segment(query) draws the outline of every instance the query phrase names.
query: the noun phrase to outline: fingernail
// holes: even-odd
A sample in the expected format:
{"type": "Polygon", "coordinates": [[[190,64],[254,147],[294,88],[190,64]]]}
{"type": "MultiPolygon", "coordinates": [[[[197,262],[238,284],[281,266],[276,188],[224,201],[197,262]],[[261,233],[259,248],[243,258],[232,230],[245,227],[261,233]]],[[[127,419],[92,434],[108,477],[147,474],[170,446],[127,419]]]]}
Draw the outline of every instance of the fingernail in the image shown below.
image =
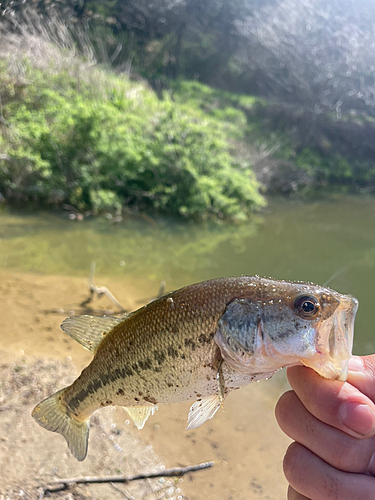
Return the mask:
{"type": "Polygon", "coordinates": [[[341,420],[344,425],[353,431],[361,435],[365,436],[370,435],[375,433],[375,415],[371,408],[365,404],[355,403],[347,403],[342,406],[340,412],[341,420]]]}
{"type": "Polygon", "coordinates": [[[364,367],[362,358],[359,356],[352,356],[349,361],[349,366],[348,364],[349,371],[358,372],[359,372],[363,371],[364,367]]]}

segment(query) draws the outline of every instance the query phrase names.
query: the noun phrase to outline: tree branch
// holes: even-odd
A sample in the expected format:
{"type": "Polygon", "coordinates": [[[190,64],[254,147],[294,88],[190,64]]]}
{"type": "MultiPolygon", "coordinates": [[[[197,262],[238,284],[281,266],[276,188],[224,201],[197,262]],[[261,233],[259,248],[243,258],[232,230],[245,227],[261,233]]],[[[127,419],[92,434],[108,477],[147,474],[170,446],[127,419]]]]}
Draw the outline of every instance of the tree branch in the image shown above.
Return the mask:
{"type": "Polygon", "coordinates": [[[42,500],[46,493],[54,493],[68,489],[71,485],[82,484],[107,483],[119,483],[126,484],[132,481],[165,477],[181,477],[185,474],[205,469],[210,468],[214,465],[213,461],[195,465],[184,467],[179,467],[167,469],[157,472],[152,472],[130,476],[117,476],[97,477],[98,476],[91,477],[83,477],[60,479],[56,480],[49,486],[43,487],[38,500],[42,500]]]}

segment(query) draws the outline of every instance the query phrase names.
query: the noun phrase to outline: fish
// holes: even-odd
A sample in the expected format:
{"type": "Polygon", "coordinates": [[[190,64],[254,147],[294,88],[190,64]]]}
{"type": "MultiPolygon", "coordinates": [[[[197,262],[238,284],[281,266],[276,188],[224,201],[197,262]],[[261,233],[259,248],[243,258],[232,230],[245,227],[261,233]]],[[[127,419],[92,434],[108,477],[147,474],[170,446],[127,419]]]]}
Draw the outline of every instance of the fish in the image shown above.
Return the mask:
{"type": "Polygon", "coordinates": [[[359,302],[352,296],[341,294],[326,287],[304,282],[292,282],[254,276],[239,276],[214,279],[183,287],[151,302],[130,314],[119,317],[83,315],[64,319],[61,329],[94,354],[91,362],[74,382],[36,405],[32,414],[37,423],[46,429],[63,435],[74,457],[81,462],[87,456],[90,415],[101,407],[116,405],[124,407],[138,428],[142,428],[149,417],[154,414],[160,404],[166,404],[193,401],[189,412],[187,429],[196,428],[215,415],[229,393],[251,382],[269,378],[281,368],[298,364],[310,367],[326,379],[345,380],[353,344],[354,322],[359,302]]]}

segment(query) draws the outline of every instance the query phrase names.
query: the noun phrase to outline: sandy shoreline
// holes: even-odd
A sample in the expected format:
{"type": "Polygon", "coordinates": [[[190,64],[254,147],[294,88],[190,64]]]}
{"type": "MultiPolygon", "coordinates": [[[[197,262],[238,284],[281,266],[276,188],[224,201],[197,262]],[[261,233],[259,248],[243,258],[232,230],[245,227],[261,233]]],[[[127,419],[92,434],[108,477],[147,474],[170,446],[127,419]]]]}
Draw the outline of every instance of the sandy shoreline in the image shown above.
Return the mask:
{"type": "MultiPolygon", "coordinates": [[[[250,385],[229,396],[225,405],[225,411],[219,411],[215,418],[196,430],[186,432],[185,427],[189,404],[164,406],[148,421],[143,431],[137,431],[121,408],[101,410],[94,415],[87,460],[79,464],[68,452],[63,438],[39,428],[30,417],[30,410],[41,398],[39,393],[27,388],[32,382],[43,395],[70,383],[72,379],[91,359],[91,355],[60,330],[59,325],[66,315],[48,312],[62,308],[66,310],[74,309],[87,296],[86,281],[81,278],[13,273],[0,271],[0,300],[2,311],[2,321],[0,325],[0,361],[1,365],[0,408],[0,434],[6,441],[0,441],[0,470],[7,471],[0,480],[0,500],[8,489],[8,498],[20,498],[17,492],[25,486],[26,495],[36,490],[36,478],[84,474],[89,475],[113,473],[134,473],[137,467],[142,470],[160,466],[173,467],[214,460],[215,468],[191,475],[183,481],[179,495],[194,500],[210,498],[244,500],[263,499],[282,500],[286,499],[286,482],[282,473],[282,459],[289,441],[278,428],[274,416],[274,403],[286,386],[282,375],[271,381],[250,385]],[[31,379],[25,378],[18,390],[19,395],[28,392],[25,401],[15,411],[6,401],[17,396],[8,387],[23,373],[32,375],[31,379]],[[122,453],[113,444],[113,439],[119,440],[122,453]],[[16,366],[22,366],[22,370],[14,371],[16,366]]],[[[139,282],[125,284],[110,278],[105,283],[125,307],[131,310],[140,306],[139,300],[150,295],[149,285],[139,282]]],[[[102,486],[91,486],[81,493],[84,498],[117,498],[113,489],[102,486]]],[[[129,493],[129,498],[166,498],[166,492],[152,493],[152,488],[160,488],[159,482],[148,491],[129,493]]],[[[110,303],[104,297],[95,307],[110,307],[110,303]]],[[[15,399],[11,405],[19,405],[15,399]]]]}

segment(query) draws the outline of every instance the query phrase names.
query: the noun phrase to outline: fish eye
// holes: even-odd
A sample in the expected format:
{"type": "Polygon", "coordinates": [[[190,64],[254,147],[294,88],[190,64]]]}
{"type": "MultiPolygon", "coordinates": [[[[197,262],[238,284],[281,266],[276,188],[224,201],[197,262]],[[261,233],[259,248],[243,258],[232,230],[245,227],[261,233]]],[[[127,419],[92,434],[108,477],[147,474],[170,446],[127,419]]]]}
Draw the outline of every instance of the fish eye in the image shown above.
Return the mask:
{"type": "Polygon", "coordinates": [[[301,296],[296,299],[294,305],[295,310],[301,315],[306,318],[310,318],[314,317],[319,310],[320,306],[318,300],[314,296],[310,296],[306,295],[307,296],[301,296]]]}

